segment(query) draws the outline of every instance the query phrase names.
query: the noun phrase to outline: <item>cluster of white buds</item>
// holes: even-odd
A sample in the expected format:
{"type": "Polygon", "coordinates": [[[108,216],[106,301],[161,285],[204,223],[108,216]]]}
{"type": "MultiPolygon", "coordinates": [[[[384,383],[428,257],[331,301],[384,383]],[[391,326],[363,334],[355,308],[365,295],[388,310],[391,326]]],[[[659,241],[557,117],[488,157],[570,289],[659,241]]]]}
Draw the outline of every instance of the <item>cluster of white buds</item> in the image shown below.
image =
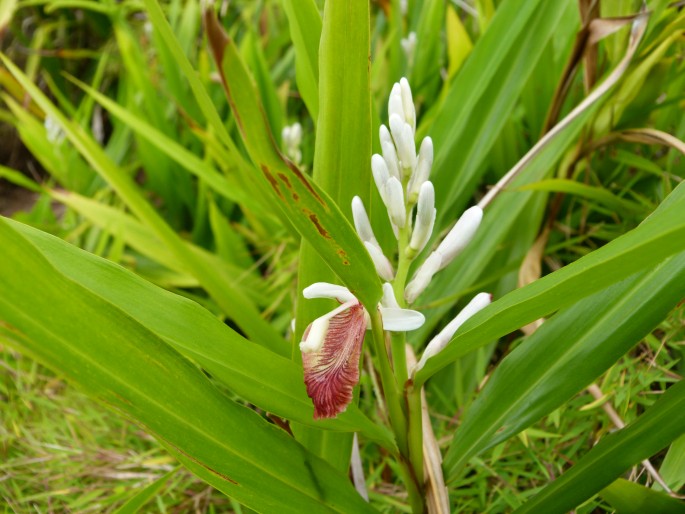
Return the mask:
{"type": "MultiPolygon", "coordinates": [[[[395,235],[401,244],[399,270],[404,266],[405,273],[400,280],[405,280],[407,265],[421,253],[429,241],[433,232],[437,212],[435,208],[435,188],[429,179],[433,161],[433,144],[430,137],[424,137],[417,156],[415,144],[416,116],[409,82],[404,78],[393,86],[388,103],[389,127],[382,125],[379,131],[382,155],[372,155],[371,164],[374,180],[387,211],[395,235]]],[[[444,268],[460,254],[473,238],[482,220],[483,212],[479,206],[475,206],[466,210],[448,233],[418,268],[408,285],[404,289],[404,300],[411,305],[427,287],[436,273],[444,268]]],[[[352,207],[355,227],[374,263],[379,276],[385,280],[384,299],[394,298],[392,285],[388,283],[396,279],[391,262],[384,254],[375,236],[360,197],[354,197],[352,207]]],[[[469,318],[490,303],[491,295],[481,292],[429,343],[415,370],[420,369],[428,359],[442,350],[462,324],[469,318]]]]}
{"type": "MultiPolygon", "coordinates": [[[[382,124],[379,132],[382,154],[372,155],[371,166],[374,180],[387,211],[395,236],[399,239],[400,230],[411,231],[406,246],[399,249],[410,262],[424,249],[433,232],[436,216],[434,187],[429,178],[433,162],[433,144],[430,137],[424,137],[417,156],[415,144],[416,116],[411,90],[407,78],[403,78],[393,85],[388,102],[389,128],[382,124]],[[411,216],[416,205],[416,217],[411,216]]],[[[482,209],[476,206],[467,210],[439,245],[418,269],[405,290],[405,300],[411,304],[423,292],[437,272],[447,266],[471,241],[482,219],[482,209]]],[[[391,262],[383,253],[374,235],[361,199],[354,197],[352,208],[356,229],[374,262],[379,275],[386,281],[394,280],[394,272],[391,262]]]]}
{"type": "Polygon", "coordinates": [[[300,165],[302,158],[302,154],[300,148],[302,137],[302,128],[300,123],[296,122],[289,126],[285,126],[282,130],[282,141],[287,157],[296,164],[300,165]]]}

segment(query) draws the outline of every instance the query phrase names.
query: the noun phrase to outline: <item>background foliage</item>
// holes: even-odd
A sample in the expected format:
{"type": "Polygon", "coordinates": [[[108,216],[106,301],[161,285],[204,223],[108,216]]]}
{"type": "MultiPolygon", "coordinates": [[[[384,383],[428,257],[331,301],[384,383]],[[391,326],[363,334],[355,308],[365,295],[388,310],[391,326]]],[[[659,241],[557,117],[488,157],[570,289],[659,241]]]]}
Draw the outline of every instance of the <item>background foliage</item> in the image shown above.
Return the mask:
{"type": "Polygon", "coordinates": [[[448,348],[425,367],[426,394],[454,510],[462,512],[564,512],[632,512],[641,501],[680,513],[683,504],[665,494],[639,461],[649,458],[667,486],[676,493],[685,484],[683,390],[685,244],[683,74],[684,11],[661,0],[646,2],[650,15],[645,34],[628,63],[630,22],[614,32],[598,18],[634,15],[640,1],[412,1],[344,2],[291,1],[217,2],[215,31],[198,1],[0,1],[2,124],[0,203],[0,232],[0,340],[2,344],[0,493],[8,512],[135,511],[137,503],[152,511],[282,510],[410,511],[393,457],[394,439],[380,421],[371,373],[363,375],[358,404],[334,421],[313,422],[295,344],[307,324],[331,305],[299,301],[301,288],[314,281],[340,279],[368,306],[377,304],[381,284],[351,225],[350,198],[362,196],[386,253],[394,244],[384,208],[372,184],[369,163],[392,84],[404,75],[411,81],[419,116],[418,134],[433,137],[438,235],[514,166],[536,142],[625,62],[617,83],[548,144],[486,210],[484,223],[472,244],[418,300],[428,322],[409,338],[417,352],[477,290],[491,290],[497,301],[465,325],[448,348]],[[359,434],[371,504],[361,501],[346,478],[353,432],[359,434]],[[304,127],[299,170],[281,157],[281,129],[297,121],[304,127]],[[404,52],[402,42],[413,31],[418,42],[412,55],[404,52]],[[92,403],[67,384],[74,382],[101,403],[92,403]],[[629,427],[612,437],[616,413],[629,427]]]}

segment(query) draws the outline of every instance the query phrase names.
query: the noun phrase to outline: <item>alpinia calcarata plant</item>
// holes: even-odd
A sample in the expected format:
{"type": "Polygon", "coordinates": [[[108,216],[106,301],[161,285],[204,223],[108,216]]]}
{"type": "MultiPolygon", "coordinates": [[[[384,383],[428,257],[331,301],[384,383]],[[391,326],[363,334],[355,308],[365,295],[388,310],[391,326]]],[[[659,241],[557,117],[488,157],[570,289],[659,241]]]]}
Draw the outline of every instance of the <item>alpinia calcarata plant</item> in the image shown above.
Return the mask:
{"type": "Polygon", "coordinates": [[[628,399],[637,414],[611,436],[606,422],[582,449],[583,434],[562,438],[543,475],[523,485],[491,486],[491,477],[509,471],[502,455],[514,443],[526,457],[525,472],[533,475],[537,439],[551,446],[557,436],[535,426],[542,419],[562,427],[584,389],[598,398],[585,411],[607,401],[596,381],[611,388],[616,370],[637,344],[669,333],[655,353],[671,353],[679,335],[669,316],[685,295],[685,244],[684,127],[676,111],[682,100],[684,13],[660,0],[619,12],[607,2],[477,2],[478,8],[438,0],[370,3],[362,0],[325,0],[322,12],[314,0],[229,4],[147,0],[136,2],[80,2],[78,7],[112,29],[93,74],[53,76],[38,51],[24,67],[11,46],[2,56],[3,115],[50,178],[41,184],[3,166],[1,176],[68,210],[59,219],[38,208],[22,219],[0,219],[0,341],[44,363],[153,435],[183,466],[235,501],[258,512],[566,512],[583,504],[628,509],[626,497],[677,511],[683,447],[685,392],[678,359],[645,389],[659,391],[658,397],[628,399]],[[634,466],[644,466],[651,478],[629,481],[621,477],[634,466]],[[644,462],[668,447],[662,463],[644,462]],[[569,439],[579,455],[564,457],[569,439]]]}

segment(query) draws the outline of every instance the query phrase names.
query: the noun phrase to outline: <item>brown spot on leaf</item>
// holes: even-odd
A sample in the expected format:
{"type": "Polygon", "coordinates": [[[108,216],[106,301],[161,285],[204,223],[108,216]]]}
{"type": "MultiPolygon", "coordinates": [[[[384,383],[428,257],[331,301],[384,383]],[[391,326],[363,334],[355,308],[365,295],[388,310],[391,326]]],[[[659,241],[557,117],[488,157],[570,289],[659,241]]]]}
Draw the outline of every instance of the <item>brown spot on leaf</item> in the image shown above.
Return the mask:
{"type": "Polygon", "coordinates": [[[310,220],[316,227],[321,236],[327,239],[331,239],[329,232],[322,226],[316,214],[310,211],[306,210],[305,212],[308,216],[310,220]]]}
{"type": "Polygon", "coordinates": [[[294,174],[310,192],[315,199],[323,206],[327,208],[327,205],[316,191],[313,186],[310,182],[308,178],[301,172],[297,166],[286,159],[286,163],[290,169],[294,174]]]}
{"type": "Polygon", "coordinates": [[[266,178],[276,193],[280,198],[284,198],[280,190],[278,182],[272,174],[267,166],[262,164],[261,168],[266,178]]]}
{"type": "Polygon", "coordinates": [[[341,257],[342,264],[345,265],[349,265],[350,263],[348,259],[347,260],[347,255],[345,251],[341,248],[337,250],[337,254],[341,257]]]}
{"type": "Polygon", "coordinates": [[[288,189],[292,190],[292,186],[288,177],[283,173],[278,173],[278,177],[283,181],[288,189]]]}

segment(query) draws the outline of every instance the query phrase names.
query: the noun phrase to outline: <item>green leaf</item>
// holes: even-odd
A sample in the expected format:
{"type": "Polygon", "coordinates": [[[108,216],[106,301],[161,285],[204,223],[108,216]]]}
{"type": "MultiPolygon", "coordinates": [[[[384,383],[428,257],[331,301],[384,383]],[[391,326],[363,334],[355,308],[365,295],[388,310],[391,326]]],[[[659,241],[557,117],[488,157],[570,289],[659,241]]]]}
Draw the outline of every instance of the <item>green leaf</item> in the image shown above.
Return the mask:
{"type": "MultiPolygon", "coordinates": [[[[367,308],[375,307],[382,294],[381,286],[372,261],[354,230],[330,196],[292,163],[284,158],[276,146],[251,76],[242,61],[232,40],[228,37],[211,10],[206,10],[204,19],[208,38],[236,121],[251,158],[259,170],[263,189],[293,225],[312,246],[347,286],[367,308]]],[[[321,125],[323,115],[321,111],[318,118],[321,125]]],[[[344,137],[356,137],[346,133],[344,137]]]]}
{"type": "Polygon", "coordinates": [[[435,187],[438,216],[435,227],[443,227],[454,215],[455,208],[462,209],[484,170],[482,164],[513,109],[519,95],[565,11],[555,2],[507,0],[499,6],[486,32],[476,43],[470,55],[456,76],[438,116],[428,132],[433,139],[436,153],[432,176],[435,187]]]}
{"type": "Polygon", "coordinates": [[[662,320],[671,309],[685,294],[685,254],[681,254],[645,273],[609,287],[556,314],[501,362],[465,416],[444,459],[444,466],[451,478],[474,455],[507,439],[535,422],[561,405],[607,369],[662,320]]]}
{"type": "Polygon", "coordinates": [[[321,16],[314,0],[298,0],[296,6],[294,0],[283,0],[283,6],[288,18],[290,33],[295,49],[296,79],[299,92],[315,124],[317,123],[319,110],[319,95],[318,88],[319,72],[318,53],[321,36],[322,26],[321,16]]]}
{"type": "Polygon", "coordinates": [[[126,503],[116,510],[114,514],[136,514],[140,509],[157,495],[168,481],[177,473],[181,466],[179,466],[166,473],[139,491],[127,500],[126,503]]]}
{"type": "Polygon", "coordinates": [[[41,231],[7,220],[7,224],[24,237],[62,275],[123,312],[181,353],[195,361],[231,390],[249,402],[268,412],[316,427],[339,431],[357,431],[387,447],[393,448],[392,440],[387,431],[369,420],[353,405],[335,420],[313,421],[313,405],[306,395],[301,368],[289,359],[278,356],[243,338],[196,303],[153,286],[117,265],[81,250],[41,231]]]}
{"type": "Polygon", "coordinates": [[[567,512],[600,491],[633,465],[657,453],[685,431],[685,420],[682,415],[685,410],[685,381],[681,380],[666,391],[655,404],[634,422],[624,428],[605,437],[563,475],[547,486],[539,493],[514,512],[514,514],[537,513],[543,512],[551,514],[567,512]]]}
{"type": "Polygon", "coordinates": [[[682,215],[682,206],[685,202],[685,184],[681,184],[670,195],[673,199],[670,206],[659,209],[637,228],[612,241],[603,247],[555,272],[506,295],[475,315],[466,322],[443,351],[429,360],[416,376],[416,383],[421,384],[439,369],[463,355],[535,320],[544,317],[589,295],[644,269],[654,266],[672,254],[685,251],[685,219],[682,215]]]}
{"type": "Polygon", "coordinates": [[[641,204],[621,198],[617,196],[608,190],[600,187],[587,185],[568,179],[547,179],[520,187],[519,190],[531,190],[568,193],[594,201],[620,213],[630,213],[643,212],[644,208],[641,204]]]}
{"type": "MultiPolygon", "coordinates": [[[[671,446],[659,470],[659,472],[666,484],[674,490],[678,490],[685,485],[685,436],[680,436],[671,446]]],[[[661,490],[661,486],[656,482],[653,487],[658,490],[661,490]]]]}
{"type": "Polygon", "coordinates": [[[600,492],[600,496],[613,507],[616,509],[617,514],[643,514],[649,512],[664,514],[685,514],[685,502],[672,497],[664,493],[655,491],[633,482],[620,478],[600,492]]]}
{"type": "Polygon", "coordinates": [[[182,166],[189,172],[201,179],[214,191],[222,196],[238,203],[245,208],[256,210],[263,210],[262,206],[250,195],[245,192],[235,180],[231,181],[229,177],[223,176],[207,162],[186,149],[173,138],[165,134],[135,114],[79,80],[72,78],[71,80],[84,90],[110,113],[121,121],[135,133],[182,166]]]}
{"type": "Polygon", "coordinates": [[[36,103],[61,126],[67,138],[102,178],[106,180],[137,217],[150,228],[180,263],[186,269],[196,277],[199,282],[216,301],[225,313],[232,317],[238,326],[255,341],[267,346],[277,353],[285,354],[289,353],[282,336],[268,323],[262,318],[256,308],[241,295],[236,295],[231,283],[231,278],[218,273],[188,248],[176,232],[172,229],[143,196],[131,177],[115,164],[95,141],[80,127],[59,111],[30,79],[5,56],[0,54],[1,58],[5,65],[36,103]]]}
{"type": "Polygon", "coordinates": [[[121,310],[61,274],[23,237],[6,222],[0,220],[0,240],[5,251],[0,271],[0,334],[4,340],[58,371],[92,395],[141,425],[194,464],[193,470],[228,495],[259,512],[303,512],[375,512],[356,492],[346,476],[305,450],[283,431],[266,422],[256,413],[229,400],[196,368],[156,335],[121,310]]]}
{"type": "MultiPolygon", "coordinates": [[[[359,195],[368,207],[372,182],[370,175],[371,143],[371,108],[369,78],[369,5],[365,0],[331,0],[325,6],[319,54],[319,111],[313,176],[314,180],[341,208],[347,219],[351,219],[351,201],[354,195],[359,195]]],[[[332,434],[294,428],[295,435],[306,447],[341,469],[348,469],[352,439],[336,437],[332,434]]],[[[336,282],[335,278],[322,255],[316,253],[310,242],[303,241],[301,247],[298,280],[298,291],[312,283],[321,281],[336,282]]],[[[297,306],[296,342],[310,322],[331,308],[333,302],[320,300],[300,300],[297,306]]],[[[374,268],[370,286],[379,281],[374,268]]],[[[299,361],[299,348],[294,346],[294,358],[299,361]]],[[[374,303],[366,309],[377,308],[374,303]]]]}

